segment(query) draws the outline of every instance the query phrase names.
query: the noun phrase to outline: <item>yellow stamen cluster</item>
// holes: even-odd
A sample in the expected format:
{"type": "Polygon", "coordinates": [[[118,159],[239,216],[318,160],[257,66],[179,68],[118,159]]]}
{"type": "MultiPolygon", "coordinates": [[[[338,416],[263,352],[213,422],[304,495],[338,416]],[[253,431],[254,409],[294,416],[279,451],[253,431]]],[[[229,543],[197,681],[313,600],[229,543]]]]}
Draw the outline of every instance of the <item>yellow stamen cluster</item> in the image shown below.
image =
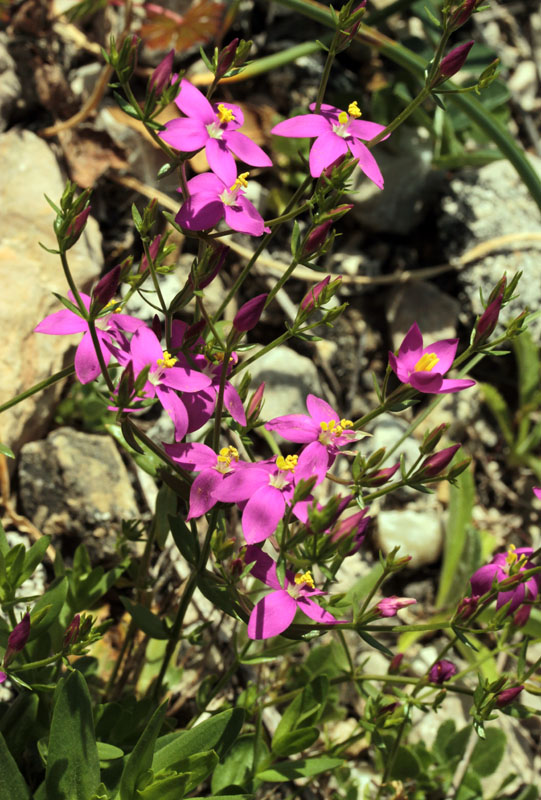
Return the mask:
{"type": "Polygon", "coordinates": [[[345,125],[348,121],[348,116],[347,112],[343,111],[339,113],[338,120],[341,125],[345,125]]]}
{"type": "Polygon", "coordinates": [[[357,101],[354,101],[348,105],[348,114],[355,119],[361,118],[362,114],[362,113],[359,108],[358,105],[357,101]]]}
{"type": "Polygon", "coordinates": [[[296,585],[301,586],[307,586],[311,589],[315,589],[314,581],[312,575],[310,571],[306,571],[305,573],[296,573],[294,580],[296,585]]]}
{"type": "Polygon", "coordinates": [[[235,182],[231,187],[230,191],[234,191],[239,188],[247,188],[248,185],[247,180],[248,175],[249,177],[249,172],[244,172],[239,175],[235,181],[235,182]]]}
{"type": "Polygon", "coordinates": [[[527,557],[523,554],[519,557],[516,552],[516,547],[512,544],[509,548],[507,553],[506,560],[509,569],[514,568],[519,568],[527,561],[527,557]]]}
{"type": "Polygon", "coordinates": [[[284,458],[283,456],[278,456],[276,462],[278,468],[283,471],[289,471],[294,472],[298,459],[298,455],[289,455],[284,458]]]}
{"type": "Polygon", "coordinates": [[[218,118],[220,123],[227,123],[235,120],[235,117],[233,111],[222,104],[219,104],[217,108],[218,114],[218,118]]]}
{"type": "Polygon", "coordinates": [[[232,446],[227,447],[221,448],[217,457],[218,464],[221,465],[229,466],[232,460],[237,461],[238,463],[239,457],[238,449],[232,446]]]}
{"type": "Polygon", "coordinates": [[[157,366],[164,368],[168,368],[172,367],[177,363],[178,359],[170,354],[167,350],[163,350],[163,358],[157,359],[157,366]]]}
{"type": "Polygon", "coordinates": [[[438,364],[440,360],[435,353],[425,353],[418,361],[414,367],[414,371],[430,371],[438,364]]]}
{"type": "Polygon", "coordinates": [[[335,436],[340,436],[344,430],[353,426],[353,421],[345,419],[341,419],[338,425],[335,420],[330,420],[329,422],[321,421],[320,426],[323,432],[329,432],[335,436]]]}

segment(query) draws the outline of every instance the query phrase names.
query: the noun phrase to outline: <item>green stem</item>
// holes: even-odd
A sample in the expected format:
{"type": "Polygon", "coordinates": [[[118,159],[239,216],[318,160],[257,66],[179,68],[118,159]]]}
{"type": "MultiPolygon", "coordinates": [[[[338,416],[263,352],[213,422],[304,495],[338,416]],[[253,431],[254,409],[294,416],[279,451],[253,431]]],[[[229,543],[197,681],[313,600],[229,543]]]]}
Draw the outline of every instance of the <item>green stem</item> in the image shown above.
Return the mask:
{"type": "Polygon", "coordinates": [[[395,119],[378,134],[365,144],[368,148],[372,148],[383,139],[389,135],[403,123],[430,95],[430,88],[424,87],[419,93],[398,115],[395,119]]]}
{"type": "Polygon", "coordinates": [[[0,406],[0,414],[31,396],[53,385],[59,381],[74,374],[75,370],[74,366],[70,365],[62,370],[36,384],[27,390],[17,395],[16,396],[0,406]]]}
{"type": "Polygon", "coordinates": [[[213,438],[213,449],[217,452],[219,447],[221,423],[223,411],[225,386],[227,378],[228,365],[231,354],[230,350],[226,348],[222,365],[222,369],[220,377],[220,383],[215,408],[215,414],[213,438]]]}
{"type": "Polygon", "coordinates": [[[298,264],[298,260],[294,258],[289,266],[278,281],[270,292],[265,302],[265,308],[267,308],[270,304],[278,292],[291,276],[298,264]]]}

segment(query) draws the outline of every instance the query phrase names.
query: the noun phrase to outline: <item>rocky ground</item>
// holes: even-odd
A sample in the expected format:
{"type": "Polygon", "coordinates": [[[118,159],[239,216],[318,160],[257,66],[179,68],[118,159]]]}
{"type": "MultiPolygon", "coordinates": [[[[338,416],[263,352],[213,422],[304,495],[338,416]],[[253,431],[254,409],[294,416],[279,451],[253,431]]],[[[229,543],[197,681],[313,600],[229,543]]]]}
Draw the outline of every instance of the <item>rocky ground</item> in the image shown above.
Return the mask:
{"type": "MultiPolygon", "coordinates": [[[[374,403],[372,371],[381,377],[389,348],[394,349],[415,320],[428,340],[467,335],[480,309],[479,289],[486,295],[504,273],[524,272],[516,300],[506,313],[541,308],[540,255],[541,213],[511,165],[502,159],[479,166],[449,166],[417,117],[376,152],[387,184],[383,193],[365,181],[351,191],[352,213],[342,221],[342,236],[320,266],[344,279],[337,302],[348,302],[348,309],[321,343],[287,345],[258,360],[251,371],[253,386],[266,382],[265,416],[305,411],[305,394],[315,391],[353,419],[374,403]]],[[[70,363],[73,340],[32,334],[35,324],[59,306],[52,292],[66,292],[58,259],[38,246],[53,247],[52,213],[43,196],[58,200],[66,177],[93,189],[92,214],[83,237],[71,254],[71,265],[80,288],[87,288],[128,253],[139,252],[129,209],[134,201],[140,208],[155,195],[165,209],[175,209],[175,185],[156,181],[162,155],[117,107],[109,90],[82,123],[59,125],[84,108],[104,69],[99,49],[122,24],[119,9],[112,5],[81,22],[71,23],[62,14],[71,3],[26,0],[1,6],[0,53],[0,161],[2,165],[0,255],[0,324],[3,334],[1,404],[70,363]]],[[[68,380],[30,398],[0,415],[0,440],[14,450],[16,460],[3,460],[1,482],[5,529],[31,539],[48,532],[68,559],[80,541],[86,541],[94,561],[115,559],[114,538],[122,519],[149,516],[157,489],[144,471],[131,467],[112,438],[102,435],[91,394],[77,389],[68,380]]],[[[530,485],[541,482],[541,467],[536,458],[519,457],[489,409],[482,385],[439,404],[430,423],[451,422],[449,436],[472,456],[477,490],[472,523],[498,546],[513,541],[540,546],[539,504],[530,502],[530,485]]],[[[501,58],[501,114],[541,177],[540,100],[541,14],[535,2],[491,3],[464,34],[501,58]]],[[[342,578],[346,586],[361,578],[380,546],[385,551],[399,544],[413,559],[395,593],[414,596],[429,609],[434,602],[447,522],[449,494],[445,486],[430,496],[406,493],[381,505],[366,553],[342,578]]],[[[224,90],[228,99],[242,100],[255,141],[274,149],[267,132],[272,120],[312,101],[322,62],[321,56],[306,56],[278,71],[224,90]]],[[[341,58],[329,85],[330,97],[358,96],[370,120],[397,107],[396,86],[406,79],[397,68],[357,44],[341,58]]],[[[244,2],[229,34],[253,38],[255,59],[322,34],[315,22],[296,27],[292,12],[275,3],[244,2]]],[[[521,406],[522,350],[504,358],[488,358],[471,374],[479,383],[496,387],[509,405],[512,427],[527,414],[533,426],[539,422],[539,405],[521,406]]],[[[278,297],[282,316],[273,309],[253,333],[263,343],[279,334],[315,275],[305,267],[278,297]]],[[[288,260],[289,246],[284,234],[265,252],[245,298],[269,289],[288,260]]],[[[535,775],[540,729],[524,728],[512,756],[518,773],[535,775]]],[[[373,427],[369,447],[393,446],[414,416],[384,415],[373,427]]],[[[274,217],[284,190],[276,178],[254,174],[255,199],[264,215],[274,217]]],[[[233,240],[237,261],[211,286],[210,307],[217,303],[243,264],[254,242],[240,235],[233,240]]],[[[383,20],[383,31],[410,44],[423,35],[419,19],[406,13],[383,20]]],[[[167,278],[166,294],[174,295],[182,285],[192,254],[190,243],[177,239],[179,268],[167,278]]],[[[179,581],[184,577],[171,545],[153,567],[156,578],[179,581]]],[[[143,47],[136,80],[140,90],[163,51],[143,47]]],[[[203,73],[196,46],[190,46],[179,64],[196,80],[203,73]]],[[[271,149],[282,177],[300,168],[296,155],[271,149]]],[[[478,134],[454,118],[454,135],[470,150],[478,141],[478,134]]],[[[432,659],[425,642],[416,642],[409,654],[419,670],[432,659]]],[[[158,441],[169,436],[167,421],[151,417],[144,423],[158,441]]],[[[203,663],[188,661],[183,680],[197,683],[203,663]]],[[[200,596],[192,624],[214,612],[208,601],[200,596]]],[[[533,350],[541,343],[540,316],[529,328],[533,350]]],[[[226,634],[208,647],[211,659],[227,646],[226,634]]],[[[410,436],[401,448],[415,458],[419,439],[410,436]]],[[[383,12],[388,0],[377,0],[372,7],[383,12]]],[[[419,736],[434,735],[420,727],[419,736]]]]}

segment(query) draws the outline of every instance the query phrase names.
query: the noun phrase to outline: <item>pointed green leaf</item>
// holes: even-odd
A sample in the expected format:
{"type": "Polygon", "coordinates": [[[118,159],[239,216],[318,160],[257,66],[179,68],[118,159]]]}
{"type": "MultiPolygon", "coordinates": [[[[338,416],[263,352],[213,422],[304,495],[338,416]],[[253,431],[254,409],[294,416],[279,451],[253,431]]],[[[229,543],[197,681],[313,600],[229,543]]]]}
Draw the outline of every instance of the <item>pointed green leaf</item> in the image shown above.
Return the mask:
{"type": "Polygon", "coordinates": [[[56,700],[53,711],[49,741],[46,777],[47,796],[59,800],[88,800],[97,789],[100,782],[99,760],[95,737],[90,696],[84,677],[79,671],[73,671],[62,683],[56,695],[56,700]]]}
{"type": "Polygon", "coordinates": [[[0,733],[0,797],[12,800],[31,800],[31,793],[22,776],[13,757],[8,748],[2,735],[0,733]]]}
{"type": "Polygon", "coordinates": [[[272,767],[264,770],[257,774],[258,779],[270,782],[281,782],[285,780],[293,780],[306,777],[313,777],[324,772],[331,772],[335,770],[344,763],[343,759],[323,755],[316,757],[275,763],[272,767]]]}
{"type": "Polygon", "coordinates": [[[210,749],[215,750],[221,759],[239,735],[244,719],[244,709],[236,708],[219,713],[188,731],[169,734],[160,738],[156,744],[156,750],[152,763],[152,769],[157,772],[163,769],[177,769],[179,764],[187,757],[210,749]]]}
{"type": "Polygon", "coordinates": [[[133,800],[139,778],[151,767],[156,741],[165,717],[168,701],[165,701],[154,713],[125,764],[120,781],[120,800],[133,800]]]}
{"type": "Polygon", "coordinates": [[[147,608],[139,604],[132,603],[128,598],[121,596],[120,599],[125,608],[131,616],[138,627],[146,634],[152,638],[166,640],[170,638],[170,632],[165,622],[147,608]]]}

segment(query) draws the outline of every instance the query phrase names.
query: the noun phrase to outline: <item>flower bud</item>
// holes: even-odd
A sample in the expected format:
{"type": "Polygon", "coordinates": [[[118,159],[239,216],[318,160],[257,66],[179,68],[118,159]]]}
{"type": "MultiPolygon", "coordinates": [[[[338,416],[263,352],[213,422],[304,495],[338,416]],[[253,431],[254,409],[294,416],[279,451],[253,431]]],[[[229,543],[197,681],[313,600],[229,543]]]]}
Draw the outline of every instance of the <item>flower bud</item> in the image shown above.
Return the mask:
{"type": "Polygon", "coordinates": [[[451,462],[461,445],[456,444],[431,455],[426,458],[424,462],[420,465],[419,470],[413,475],[413,480],[420,480],[434,477],[442,473],[451,462]]]}
{"type": "Polygon", "coordinates": [[[236,314],[232,324],[235,331],[240,332],[246,332],[254,328],[259,322],[268,294],[262,294],[255,297],[243,304],[236,314]]]}
{"type": "Polygon", "coordinates": [[[471,49],[475,42],[472,40],[458,46],[449,52],[441,61],[437,72],[432,82],[432,88],[436,87],[460,71],[464,64],[471,49]]]}
{"type": "Polygon", "coordinates": [[[1,671],[0,672],[0,684],[4,683],[7,678],[7,674],[5,672],[1,671]]]}
{"type": "Polygon", "coordinates": [[[516,611],[513,618],[513,623],[515,627],[519,628],[524,626],[528,621],[530,616],[531,610],[531,605],[527,605],[523,604],[516,611]]]}
{"type": "Polygon", "coordinates": [[[64,635],[63,646],[65,648],[69,647],[72,644],[76,643],[79,635],[80,629],[80,615],[76,614],[67,628],[64,635]]]}
{"type": "Polygon", "coordinates": [[[30,633],[30,614],[27,612],[11,632],[8,638],[8,645],[5,653],[3,662],[4,666],[9,666],[8,665],[16,654],[23,650],[28,640],[30,633]]]}
{"type": "Polygon", "coordinates": [[[337,52],[339,52],[347,47],[356,35],[360,26],[362,17],[363,17],[365,12],[366,0],[362,0],[362,1],[345,19],[343,14],[339,15],[340,30],[342,31],[342,35],[338,39],[336,44],[337,52]]]}
{"type": "Polygon", "coordinates": [[[218,53],[215,63],[215,75],[218,80],[224,77],[229,70],[240,67],[245,63],[252,45],[251,41],[240,40],[236,37],[218,53]]]}
{"type": "Polygon", "coordinates": [[[458,671],[454,663],[445,659],[443,659],[436,662],[429,671],[429,678],[430,682],[440,684],[451,679],[458,671]]]}
{"type": "Polygon", "coordinates": [[[382,486],[391,479],[400,467],[400,462],[398,462],[391,467],[383,468],[363,476],[360,482],[364,487],[376,488],[382,486]]]}
{"type": "Polygon", "coordinates": [[[468,468],[471,463],[471,458],[466,458],[451,467],[446,477],[448,480],[453,481],[468,468]]]}
{"type": "Polygon", "coordinates": [[[516,698],[522,691],[524,687],[523,685],[515,687],[505,689],[498,693],[496,700],[496,705],[498,708],[502,708],[508,705],[513,702],[516,698]]]}
{"type": "Polygon", "coordinates": [[[152,91],[159,95],[170,84],[173,72],[174,50],[171,50],[162,60],[157,66],[152,73],[149,80],[149,90],[152,91]]]}
{"type": "Polygon", "coordinates": [[[106,307],[108,303],[112,300],[118,289],[122,269],[121,265],[117,265],[101,278],[92,291],[92,313],[97,313],[101,310],[106,307]]]}
{"type": "MultiPolygon", "coordinates": [[[[150,258],[154,261],[158,254],[162,237],[159,233],[153,240],[149,246],[149,252],[150,258]]],[[[148,267],[148,262],[146,254],[142,257],[139,271],[144,272],[148,267]]]]}
{"type": "Polygon", "coordinates": [[[454,32],[468,21],[476,9],[480,4],[481,0],[464,0],[454,9],[453,9],[447,23],[449,31],[454,32]]]}
{"type": "Polygon", "coordinates": [[[465,621],[470,618],[477,608],[480,597],[479,595],[472,595],[474,596],[464,598],[460,601],[455,614],[455,619],[458,620],[465,621]]]}
{"type": "Polygon", "coordinates": [[[487,306],[485,310],[477,322],[476,327],[476,331],[474,341],[474,345],[482,345],[489,339],[495,328],[498,321],[503,299],[503,289],[500,294],[490,303],[487,306]]]}
{"type": "Polygon", "coordinates": [[[433,452],[433,451],[438,444],[443,435],[450,426],[446,423],[442,423],[434,429],[426,433],[422,444],[420,447],[420,453],[423,455],[427,455],[433,452]]]}
{"type": "MultiPolygon", "coordinates": [[[[316,308],[323,304],[327,295],[326,289],[330,281],[330,276],[326,276],[322,281],[317,284],[305,295],[300,304],[300,309],[307,314],[311,313],[316,308]]],[[[334,281],[333,285],[339,286],[338,281],[334,281]]]]}
{"type": "Polygon", "coordinates": [[[401,663],[404,657],[404,653],[396,653],[393,657],[389,664],[388,670],[388,674],[395,674],[400,671],[401,663]]]}
{"type": "Polygon", "coordinates": [[[349,556],[355,554],[360,548],[364,540],[366,530],[372,519],[370,516],[366,516],[369,510],[369,505],[365,508],[335,523],[330,532],[331,541],[336,544],[343,544],[347,546],[347,551],[343,556],[349,556]]]}
{"type": "Polygon", "coordinates": [[[332,220],[328,220],[316,226],[307,236],[301,251],[301,260],[303,260],[320,253],[323,249],[328,239],[328,234],[332,224],[332,220]]]}
{"type": "Polygon", "coordinates": [[[385,617],[391,617],[396,615],[397,611],[403,608],[416,603],[417,601],[413,598],[392,596],[383,599],[376,604],[376,608],[380,616],[385,617]]]}
{"type": "Polygon", "coordinates": [[[263,402],[263,398],[265,387],[265,382],[262,382],[251,396],[248,406],[246,415],[248,424],[252,424],[256,422],[259,416],[263,402]]]}
{"type": "Polygon", "coordinates": [[[212,249],[208,249],[203,259],[197,264],[196,271],[195,286],[190,273],[190,282],[194,289],[202,290],[210,284],[221,270],[225,262],[225,260],[230,250],[229,246],[219,244],[212,249]]]}

